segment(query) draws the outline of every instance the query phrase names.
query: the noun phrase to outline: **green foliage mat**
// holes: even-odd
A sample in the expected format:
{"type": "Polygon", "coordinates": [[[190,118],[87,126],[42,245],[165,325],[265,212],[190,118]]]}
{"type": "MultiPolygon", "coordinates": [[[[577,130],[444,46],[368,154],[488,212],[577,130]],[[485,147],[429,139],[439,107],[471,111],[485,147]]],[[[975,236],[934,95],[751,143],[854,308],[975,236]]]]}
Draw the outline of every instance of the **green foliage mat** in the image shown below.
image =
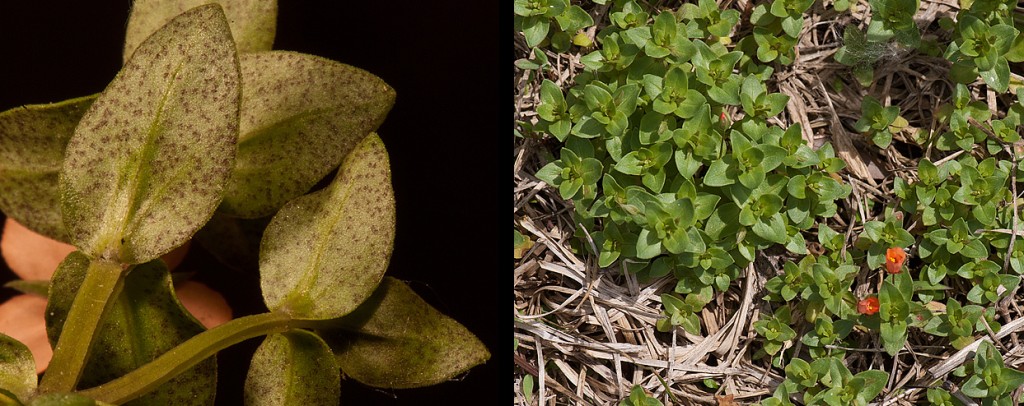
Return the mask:
{"type": "Polygon", "coordinates": [[[914,0],[826,1],[801,0],[672,2],[523,0],[515,1],[515,308],[516,397],[590,404],[665,404],[862,405],[884,403],[1010,405],[1023,400],[1017,331],[1024,326],[1018,293],[1024,262],[1024,227],[1020,220],[1024,109],[1020,63],[1024,60],[1024,10],[1013,1],[991,0],[931,3],[914,0]]]}

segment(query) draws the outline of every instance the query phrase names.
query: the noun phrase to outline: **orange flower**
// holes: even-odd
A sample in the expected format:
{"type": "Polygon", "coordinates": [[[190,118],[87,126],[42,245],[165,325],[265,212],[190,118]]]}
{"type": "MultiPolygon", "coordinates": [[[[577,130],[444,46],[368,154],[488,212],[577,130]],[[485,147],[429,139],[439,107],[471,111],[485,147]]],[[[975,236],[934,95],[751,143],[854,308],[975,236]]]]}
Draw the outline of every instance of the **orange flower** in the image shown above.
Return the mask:
{"type": "Polygon", "coordinates": [[[892,247],[887,250],[885,255],[886,259],[885,263],[886,271],[891,274],[896,274],[900,273],[903,265],[906,258],[906,254],[902,248],[896,247],[892,247]]]}
{"type": "Polygon", "coordinates": [[[860,314],[872,315],[878,312],[880,307],[879,300],[876,296],[871,296],[859,301],[857,305],[857,309],[860,314]]]}

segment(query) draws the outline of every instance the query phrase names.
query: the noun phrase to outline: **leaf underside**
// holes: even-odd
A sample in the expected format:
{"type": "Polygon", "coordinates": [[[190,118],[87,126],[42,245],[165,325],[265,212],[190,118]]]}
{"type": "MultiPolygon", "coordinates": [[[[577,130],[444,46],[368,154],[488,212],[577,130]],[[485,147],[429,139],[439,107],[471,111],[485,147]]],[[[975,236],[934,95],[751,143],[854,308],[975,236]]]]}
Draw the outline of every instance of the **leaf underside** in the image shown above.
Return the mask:
{"type": "MultiPolygon", "coordinates": [[[[9,392],[23,401],[36,390],[37,380],[35,362],[32,354],[27,346],[17,340],[6,335],[0,333],[0,388],[9,392]]],[[[0,394],[0,400],[4,400],[2,394],[0,394]]]]}
{"type": "Polygon", "coordinates": [[[59,180],[62,214],[71,241],[86,254],[131,264],[149,261],[184,243],[212,214],[222,197],[223,189],[233,166],[238,132],[240,85],[237,57],[225,16],[216,4],[196,8],[176,18],[147,39],[85,114],[68,144],[59,180]]]}
{"type": "MultiPolygon", "coordinates": [[[[222,6],[229,22],[232,36],[237,45],[239,53],[266,51],[271,49],[276,32],[277,8],[277,0],[220,0],[215,2],[222,6]]],[[[192,8],[213,2],[209,0],[134,0],[127,25],[123,59],[126,63],[133,53],[145,39],[175,17],[192,8]]]]}
{"type": "Polygon", "coordinates": [[[343,373],[367,385],[384,388],[409,388],[433,385],[448,380],[489,359],[491,354],[476,337],[462,325],[433,308],[401,281],[388,277],[383,280],[378,289],[359,309],[341,320],[346,331],[334,330],[320,332],[333,350],[343,373]]]}
{"type": "Polygon", "coordinates": [[[260,254],[261,288],[269,310],[286,312],[297,318],[314,319],[329,319],[342,316],[350,312],[371,295],[384,274],[390,257],[394,236],[395,209],[388,157],[382,141],[375,133],[367,137],[349,154],[331,185],[323,190],[294,199],[284,206],[271,221],[264,234],[260,254]]]}
{"type": "Polygon", "coordinates": [[[254,355],[245,381],[245,405],[250,406],[330,405],[338,404],[340,396],[340,375],[338,367],[329,347],[315,334],[302,330],[295,330],[282,334],[273,334],[266,337],[254,355]]]}
{"type": "Polygon", "coordinates": [[[0,211],[36,232],[64,242],[68,240],[60,213],[58,178],[67,144],[82,116],[97,97],[93,95],[51,104],[27,105],[0,113],[0,192],[0,211]]]}
{"type": "MultiPolygon", "coordinates": [[[[203,331],[204,327],[184,309],[174,294],[170,274],[162,260],[158,259],[133,268],[126,277],[124,288],[99,328],[79,388],[87,388],[102,384],[119,377],[145,364],[191,337],[203,331]]],[[[212,404],[216,393],[215,386],[209,383],[216,381],[217,369],[216,359],[211,357],[129,404],[190,404],[199,399],[201,404],[212,404]]],[[[77,251],[67,256],[52,278],[49,301],[46,310],[47,334],[52,344],[56,343],[77,292],[84,279],[90,261],[88,257],[77,251]]]]}
{"type": "Polygon", "coordinates": [[[366,71],[319,57],[291,52],[273,51],[242,55],[240,61],[243,89],[238,156],[220,211],[234,217],[253,218],[271,215],[288,201],[305,193],[340,164],[357,143],[382,123],[394,101],[395,93],[384,81],[366,71]]]}

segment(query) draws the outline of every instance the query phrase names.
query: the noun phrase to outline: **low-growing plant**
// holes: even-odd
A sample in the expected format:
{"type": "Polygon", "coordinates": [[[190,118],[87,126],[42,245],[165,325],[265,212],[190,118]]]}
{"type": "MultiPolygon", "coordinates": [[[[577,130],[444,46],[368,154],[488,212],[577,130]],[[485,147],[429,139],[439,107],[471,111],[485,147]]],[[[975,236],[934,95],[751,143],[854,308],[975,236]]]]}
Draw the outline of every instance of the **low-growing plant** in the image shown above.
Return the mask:
{"type": "Polygon", "coordinates": [[[316,56],[271,50],[277,2],[226,2],[225,6],[197,1],[136,1],[128,23],[123,67],[102,93],[53,104],[24,106],[0,113],[0,205],[5,215],[44,235],[73,244],[78,249],[63,260],[48,285],[47,333],[53,345],[53,358],[40,380],[27,346],[0,334],[0,396],[5,404],[212,404],[216,393],[216,352],[245,340],[265,336],[248,369],[245,391],[247,404],[338,404],[341,375],[380,388],[416,388],[441,382],[489,359],[489,353],[471,332],[422,301],[405,283],[385,276],[394,238],[395,210],[388,154],[376,131],[396,97],[387,83],[367,72],[316,56]],[[262,295],[269,312],[242,317],[206,331],[176,300],[167,266],[158,257],[187,242],[205,226],[272,216],[262,233],[258,260],[262,295]],[[328,186],[307,194],[325,176],[328,186]]]}
{"type": "Polygon", "coordinates": [[[854,125],[854,129],[863,133],[872,140],[873,143],[880,148],[887,148],[891,143],[893,134],[897,133],[908,125],[906,119],[901,116],[899,107],[895,106],[887,106],[883,107],[877,100],[870,96],[865,96],[862,102],[862,116],[854,125]]]}
{"type": "MultiPolygon", "coordinates": [[[[627,2],[611,14],[614,23],[597,34],[602,48],[580,58],[588,71],[576,78],[576,86],[564,94],[553,82],[544,80],[540,86],[539,126],[566,143],[558,159],[541,169],[536,176],[559,188],[562,197],[573,201],[584,226],[598,226],[589,233],[594,240],[601,267],[618,263],[645,276],[677,275],[676,295],[662,297],[670,324],[658,324],[662,330],[681,323],[696,335],[696,313],[710,300],[713,288],[723,292],[760,249],[779,244],[796,253],[807,253],[802,231],[814,227],[816,218],[833,216],[837,200],[849,193],[849,188],[828,175],[844,167],[829,145],[814,151],[806,145],[798,125],[783,129],[767,123],[767,119],[782,112],[789,97],[769,91],[763,82],[772,68],[760,65],[753,52],[727,51],[722,43],[702,39],[727,36],[738,19],[737,10],[719,10],[712,1],[684,5],[675,13],[664,11],[653,16],[653,25],[643,18],[634,2],[627,2]]],[[[788,4],[777,9],[786,15],[764,23],[778,25],[782,21],[803,21],[795,18],[810,4],[788,4]]]]}
{"type": "Polygon", "coordinates": [[[1014,403],[1015,399],[1010,395],[1024,384],[1024,373],[1013,368],[1005,367],[1002,356],[990,342],[984,341],[978,347],[971,362],[965,365],[963,373],[967,375],[967,380],[961,385],[960,389],[965,395],[986,400],[983,404],[988,405],[1009,405],[1014,403]]]}
{"type": "MultiPolygon", "coordinates": [[[[876,359],[907,361],[915,345],[937,345],[959,350],[999,331],[1009,316],[998,314],[1008,296],[1017,291],[1024,271],[1024,241],[1020,237],[1018,185],[1024,172],[1019,145],[1024,99],[1007,66],[1024,59],[1024,38],[1015,24],[1015,3],[1003,0],[963,1],[954,20],[938,22],[944,36],[923,36],[915,14],[922,5],[916,0],[873,0],[865,32],[850,25],[844,33],[845,46],[834,55],[865,88],[872,84],[874,64],[889,50],[946,57],[954,81],[934,116],[931,128],[908,132],[913,113],[857,88],[861,115],[848,124],[882,150],[918,153],[907,167],[894,169],[871,206],[864,197],[851,198],[840,219],[838,202],[850,196],[851,186],[836,174],[846,167],[828,143],[812,149],[798,125],[778,126],[774,117],[787,108],[788,96],[772,91],[774,68],[795,62],[794,45],[801,34],[805,12],[822,6],[813,2],[775,0],[743,10],[706,1],[683,4],[675,10],[645,9],[625,0],[611,6],[612,21],[596,35],[599,48],[579,57],[585,68],[565,91],[553,82],[540,81],[537,129],[562,141],[559,155],[536,174],[574,204],[581,251],[590,250],[601,267],[618,267],[641,278],[675,277],[675,287],[660,296],[663,308],[656,329],[702,335],[701,309],[722,298],[758,255],[773,249],[780,269],[764,265],[765,297],[770,302],[751,324],[760,341],[753,358],[786,372],[784,381],[762,404],[869,404],[885,390],[890,373],[874,370],[850,371],[848,352],[875,344],[876,359]]],[[[961,394],[937,387],[924,388],[931,404],[953,404],[952,397],[967,395],[987,404],[1009,404],[1009,388],[1020,386],[1018,372],[1006,367],[996,347],[983,342],[971,364],[959,371],[961,394]]],[[[851,4],[834,2],[835,10],[843,11],[851,4]]]]}
{"type": "Polygon", "coordinates": [[[854,375],[841,361],[833,357],[825,357],[808,362],[800,358],[793,358],[785,368],[786,377],[776,390],[773,396],[763,401],[762,406],[794,405],[793,399],[798,399],[806,405],[868,405],[884,388],[889,376],[885,371],[867,370],[854,375]]]}
{"type": "Polygon", "coordinates": [[[523,31],[527,44],[531,47],[541,45],[545,40],[549,40],[552,47],[559,52],[568,50],[570,44],[585,47],[591,46],[592,42],[582,30],[594,24],[593,18],[578,5],[570,5],[567,0],[514,0],[515,24],[518,30],[523,31]]]}
{"type": "Polygon", "coordinates": [[[641,386],[634,386],[631,390],[629,396],[620,402],[618,406],[661,406],[664,404],[655,398],[649,396],[641,386]]]}

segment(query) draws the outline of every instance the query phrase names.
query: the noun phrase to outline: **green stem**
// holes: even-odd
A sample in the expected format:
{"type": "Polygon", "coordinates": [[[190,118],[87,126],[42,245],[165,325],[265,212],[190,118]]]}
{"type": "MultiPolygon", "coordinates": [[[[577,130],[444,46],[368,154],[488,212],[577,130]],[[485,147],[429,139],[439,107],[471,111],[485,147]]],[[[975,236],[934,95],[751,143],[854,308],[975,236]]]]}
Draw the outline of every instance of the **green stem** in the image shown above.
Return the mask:
{"type": "Polygon", "coordinates": [[[290,315],[280,312],[271,312],[238,318],[199,334],[163,354],[154,360],[121,377],[102,385],[79,392],[92,399],[115,404],[120,404],[134,399],[154,389],[223,349],[248,339],[265,335],[284,332],[297,328],[313,328],[334,324],[329,321],[293,320],[290,315]]]}
{"type": "Polygon", "coordinates": [[[83,282],[69,311],[47,372],[43,375],[39,389],[41,393],[60,392],[69,392],[74,390],[84,369],[91,345],[95,337],[103,317],[112,306],[123,287],[123,267],[119,263],[95,258],[90,263],[83,282]]]}

